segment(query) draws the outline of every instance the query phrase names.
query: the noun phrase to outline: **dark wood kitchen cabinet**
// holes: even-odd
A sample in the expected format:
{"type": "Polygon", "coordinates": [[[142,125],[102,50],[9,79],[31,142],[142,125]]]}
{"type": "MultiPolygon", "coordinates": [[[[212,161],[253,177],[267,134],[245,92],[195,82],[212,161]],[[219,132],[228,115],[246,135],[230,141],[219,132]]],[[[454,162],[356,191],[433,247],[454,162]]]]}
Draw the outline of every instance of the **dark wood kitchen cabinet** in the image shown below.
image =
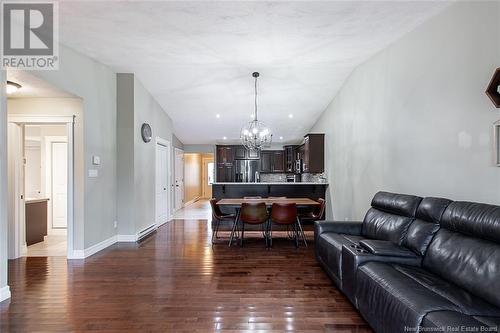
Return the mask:
{"type": "Polygon", "coordinates": [[[324,134],[309,134],[304,137],[304,143],[299,147],[298,151],[299,155],[302,160],[302,172],[307,173],[320,173],[324,172],[324,134]]]}
{"type": "Polygon", "coordinates": [[[247,149],[243,146],[234,146],[234,159],[246,159],[247,157],[247,149]]]}
{"type": "Polygon", "coordinates": [[[219,182],[233,182],[234,180],[234,172],[233,165],[231,164],[217,164],[217,172],[216,177],[217,177],[216,181],[219,182]]]}
{"type": "Polygon", "coordinates": [[[216,146],[216,154],[217,164],[232,164],[234,161],[234,150],[232,146],[218,146],[220,145],[216,146]]]}
{"type": "Polygon", "coordinates": [[[260,157],[261,163],[261,172],[273,173],[274,172],[284,172],[284,151],[279,151],[261,151],[260,157]]]}
{"type": "Polygon", "coordinates": [[[284,164],[285,172],[289,172],[290,173],[295,172],[295,162],[296,158],[295,154],[295,150],[297,146],[290,145],[288,146],[284,146],[284,160],[285,158],[284,164]]]}

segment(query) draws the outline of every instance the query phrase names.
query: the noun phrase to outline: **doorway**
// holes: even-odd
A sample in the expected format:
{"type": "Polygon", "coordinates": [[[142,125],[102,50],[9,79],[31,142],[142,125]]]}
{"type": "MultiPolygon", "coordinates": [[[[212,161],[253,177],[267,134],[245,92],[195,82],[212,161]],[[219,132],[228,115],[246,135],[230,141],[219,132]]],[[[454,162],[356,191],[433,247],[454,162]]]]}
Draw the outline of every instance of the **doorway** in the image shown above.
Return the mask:
{"type": "Polygon", "coordinates": [[[202,193],[203,198],[208,199],[212,197],[212,185],[215,180],[215,171],[214,160],[213,156],[202,157],[202,193]]]}
{"type": "Polygon", "coordinates": [[[174,180],[175,187],[174,188],[174,210],[178,210],[182,208],[184,204],[184,151],[175,147],[175,166],[174,171],[175,175],[174,180]]]}
{"type": "Polygon", "coordinates": [[[157,227],[168,221],[171,215],[170,202],[171,194],[171,176],[170,172],[171,168],[171,145],[169,141],[157,138],[156,143],[156,178],[155,176],[156,200],[155,208],[156,210],[156,225],[157,227]]]}
{"type": "Polygon", "coordinates": [[[10,220],[13,227],[9,232],[9,258],[13,259],[23,256],[65,256],[72,251],[73,240],[72,236],[73,210],[73,144],[73,117],[50,117],[11,115],[8,120],[9,172],[9,203],[11,210],[10,220]]]}

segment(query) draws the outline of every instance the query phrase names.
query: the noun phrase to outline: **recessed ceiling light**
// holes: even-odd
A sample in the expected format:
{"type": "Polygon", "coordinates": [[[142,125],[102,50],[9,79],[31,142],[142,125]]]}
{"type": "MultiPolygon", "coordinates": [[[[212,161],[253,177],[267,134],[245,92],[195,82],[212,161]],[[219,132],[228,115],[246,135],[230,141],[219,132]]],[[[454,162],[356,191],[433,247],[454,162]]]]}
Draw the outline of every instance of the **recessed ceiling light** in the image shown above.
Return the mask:
{"type": "Polygon", "coordinates": [[[282,140],[283,140],[283,136],[280,136],[279,139],[282,140]]]}
{"type": "Polygon", "coordinates": [[[227,137],[225,136],[224,135],[223,140],[227,140],[227,137]]]}
{"type": "Polygon", "coordinates": [[[289,114],[288,116],[289,118],[293,118],[293,114],[289,114]]]}
{"type": "Polygon", "coordinates": [[[253,120],[255,118],[255,114],[251,114],[250,116],[253,120]]]}
{"type": "Polygon", "coordinates": [[[216,114],[216,116],[215,114],[216,118],[220,118],[220,114],[216,114]]]}
{"type": "Polygon", "coordinates": [[[17,90],[21,88],[21,85],[17,83],[11,81],[7,81],[6,88],[6,93],[9,94],[15,93],[17,90]]]}

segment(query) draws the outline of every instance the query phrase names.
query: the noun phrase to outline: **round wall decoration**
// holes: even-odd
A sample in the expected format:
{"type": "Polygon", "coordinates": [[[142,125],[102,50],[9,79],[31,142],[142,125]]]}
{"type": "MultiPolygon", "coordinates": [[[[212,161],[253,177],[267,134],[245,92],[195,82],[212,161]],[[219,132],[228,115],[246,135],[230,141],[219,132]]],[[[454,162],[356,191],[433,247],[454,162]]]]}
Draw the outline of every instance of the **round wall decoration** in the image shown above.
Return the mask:
{"type": "Polygon", "coordinates": [[[141,127],[141,133],[143,141],[147,143],[151,141],[152,137],[152,130],[150,125],[146,123],[143,123],[141,127]]]}

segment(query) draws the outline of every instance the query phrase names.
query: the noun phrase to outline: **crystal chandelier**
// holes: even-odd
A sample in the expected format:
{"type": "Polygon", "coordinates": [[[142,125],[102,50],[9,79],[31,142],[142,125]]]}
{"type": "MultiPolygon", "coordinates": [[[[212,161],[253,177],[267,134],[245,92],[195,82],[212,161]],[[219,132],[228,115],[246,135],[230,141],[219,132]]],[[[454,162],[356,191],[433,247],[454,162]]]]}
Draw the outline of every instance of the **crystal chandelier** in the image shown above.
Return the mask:
{"type": "Polygon", "coordinates": [[[265,145],[270,145],[272,140],[272,134],[269,128],[262,122],[258,120],[257,105],[257,79],[259,76],[259,72],[255,72],[251,75],[255,78],[255,104],[254,119],[243,127],[240,134],[240,138],[242,143],[247,149],[252,150],[258,150],[262,149],[265,145]]]}

